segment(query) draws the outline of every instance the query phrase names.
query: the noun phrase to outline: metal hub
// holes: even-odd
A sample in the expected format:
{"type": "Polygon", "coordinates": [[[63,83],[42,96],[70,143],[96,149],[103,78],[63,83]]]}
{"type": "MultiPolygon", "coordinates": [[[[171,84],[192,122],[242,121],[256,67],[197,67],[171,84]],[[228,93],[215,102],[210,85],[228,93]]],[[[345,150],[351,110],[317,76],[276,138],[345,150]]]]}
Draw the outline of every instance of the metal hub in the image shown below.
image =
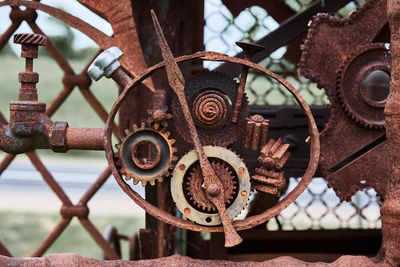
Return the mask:
{"type": "MultiPolygon", "coordinates": [[[[185,85],[185,95],[198,133],[201,141],[202,145],[208,145],[227,146],[231,144],[240,136],[241,132],[246,126],[246,119],[249,115],[247,98],[243,97],[238,123],[232,123],[233,105],[237,96],[238,84],[230,77],[224,74],[216,72],[205,72],[188,80],[185,85]]],[[[172,114],[177,131],[186,142],[193,143],[188,127],[185,123],[184,115],[180,106],[178,98],[174,95],[172,101],[172,114]]]]}
{"type": "Polygon", "coordinates": [[[122,138],[121,143],[117,147],[119,150],[118,155],[120,168],[120,172],[124,175],[126,180],[133,179],[133,183],[136,184],[141,181],[144,187],[149,181],[153,186],[156,180],[163,181],[163,176],[169,175],[169,169],[172,168],[172,161],[177,159],[173,154],[177,150],[172,146],[175,141],[174,139],[169,139],[169,132],[161,132],[151,128],[146,128],[143,123],[139,129],[136,125],[133,125],[133,130],[126,130],[126,137],[122,138]]]}
{"type": "MultiPolygon", "coordinates": [[[[173,174],[171,181],[171,190],[172,196],[178,208],[186,218],[202,225],[212,226],[221,224],[220,216],[214,205],[208,200],[202,187],[203,181],[202,175],[199,168],[198,157],[196,151],[192,150],[180,159],[175,168],[173,174]]],[[[228,214],[230,219],[234,219],[243,209],[247,203],[250,193],[250,176],[244,162],[233,152],[223,147],[205,146],[204,151],[208,159],[211,160],[213,169],[222,183],[224,190],[224,198],[228,214]]]]}

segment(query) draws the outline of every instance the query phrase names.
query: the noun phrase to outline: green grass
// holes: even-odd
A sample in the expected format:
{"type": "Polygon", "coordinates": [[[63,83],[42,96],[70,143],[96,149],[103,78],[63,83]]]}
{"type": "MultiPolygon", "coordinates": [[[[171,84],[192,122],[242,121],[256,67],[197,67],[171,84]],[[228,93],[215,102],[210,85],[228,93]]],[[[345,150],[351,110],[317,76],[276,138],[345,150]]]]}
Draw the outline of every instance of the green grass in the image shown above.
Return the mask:
{"type": "MultiPolygon", "coordinates": [[[[2,211],[0,214],[0,240],[8,249],[14,257],[25,257],[30,255],[39,245],[53,228],[60,219],[60,216],[56,214],[28,213],[2,211]]],[[[86,231],[75,217],[61,235],[45,254],[56,253],[76,253],[85,256],[101,259],[103,254],[100,248],[86,231]]],[[[108,225],[114,225],[117,229],[118,233],[126,235],[131,235],[138,232],[139,227],[144,227],[144,217],[112,216],[88,216],[102,235],[108,225]]],[[[124,259],[128,259],[128,243],[122,240],[122,255],[124,259]]]]}

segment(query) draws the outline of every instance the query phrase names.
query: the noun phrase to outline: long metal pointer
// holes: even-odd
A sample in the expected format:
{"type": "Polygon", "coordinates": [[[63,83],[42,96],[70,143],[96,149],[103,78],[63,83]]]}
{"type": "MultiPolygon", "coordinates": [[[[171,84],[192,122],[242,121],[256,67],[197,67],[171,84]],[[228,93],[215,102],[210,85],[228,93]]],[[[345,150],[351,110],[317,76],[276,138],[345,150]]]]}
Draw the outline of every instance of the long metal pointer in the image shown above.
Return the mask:
{"type": "Polygon", "coordinates": [[[194,146],[199,158],[200,165],[204,179],[204,187],[208,198],[217,208],[223,225],[225,236],[225,247],[231,247],[240,243],[242,239],[237,233],[232,224],[225,207],[224,192],[222,184],[216,175],[203,150],[191,113],[189,109],[184,91],[185,81],[181,72],[166,41],[157,18],[153,10],[150,10],[160,46],[169,84],[176,94],[178,98],[187,124],[193,140],[194,146]]]}

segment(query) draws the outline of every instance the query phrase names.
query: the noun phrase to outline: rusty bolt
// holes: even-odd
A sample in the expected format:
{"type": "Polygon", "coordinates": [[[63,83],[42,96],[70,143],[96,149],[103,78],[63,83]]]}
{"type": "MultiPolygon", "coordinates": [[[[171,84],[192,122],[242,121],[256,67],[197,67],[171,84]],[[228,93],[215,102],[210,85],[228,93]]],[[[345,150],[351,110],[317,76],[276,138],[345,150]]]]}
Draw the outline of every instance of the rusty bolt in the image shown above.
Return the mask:
{"type": "Polygon", "coordinates": [[[189,216],[191,212],[191,209],[189,208],[185,208],[184,210],[184,214],[185,216],[189,216]]]}
{"type": "Polygon", "coordinates": [[[245,173],[245,169],[242,167],[241,166],[238,170],[239,175],[243,175],[245,173]]]}
{"type": "Polygon", "coordinates": [[[207,189],[207,191],[209,195],[214,197],[219,195],[220,191],[221,191],[218,185],[216,184],[211,184],[207,189]]]}
{"type": "Polygon", "coordinates": [[[186,166],[184,164],[180,164],[179,167],[180,170],[183,171],[185,170],[186,166]]]}
{"type": "Polygon", "coordinates": [[[242,198],[243,197],[247,197],[248,194],[247,191],[243,190],[241,193],[242,198]]]}
{"type": "Polygon", "coordinates": [[[118,60],[123,56],[123,52],[117,47],[110,47],[99,55],[96,58],[93,62],[89,67],[87,72],[90,77],[96,81],[98,81],[101,77],[106,76],[104,77],[110,78],[114,71],[118,69],[120,66],[120,64],[118,60]]]}

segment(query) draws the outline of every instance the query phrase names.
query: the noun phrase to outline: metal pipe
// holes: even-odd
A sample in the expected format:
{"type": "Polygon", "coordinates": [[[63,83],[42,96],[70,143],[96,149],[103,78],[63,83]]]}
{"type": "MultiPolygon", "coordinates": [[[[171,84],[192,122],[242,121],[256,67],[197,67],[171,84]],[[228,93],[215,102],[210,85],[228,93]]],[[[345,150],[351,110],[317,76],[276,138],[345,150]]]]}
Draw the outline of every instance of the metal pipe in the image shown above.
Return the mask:
{"type": "Polygon", "coordinates": [[[66,130],[66,144],[67,150],[104,150],[104,128],[76,128],[68,127],[66,130]]]}

